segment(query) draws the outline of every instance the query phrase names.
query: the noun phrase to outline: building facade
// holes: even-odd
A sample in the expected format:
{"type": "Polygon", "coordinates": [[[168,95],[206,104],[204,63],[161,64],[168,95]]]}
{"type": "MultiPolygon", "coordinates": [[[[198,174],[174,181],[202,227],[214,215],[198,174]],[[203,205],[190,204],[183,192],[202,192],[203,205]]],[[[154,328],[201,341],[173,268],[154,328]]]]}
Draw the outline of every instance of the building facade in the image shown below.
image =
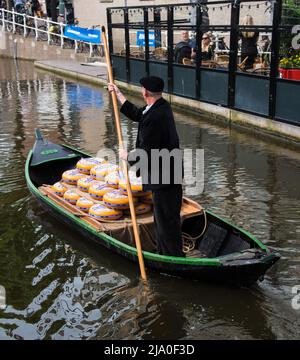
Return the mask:
{"type": "MultiPolygon", "coordinates": [[[[197,2],[197,0],[87,0],[73,0],[73,3],[75,16],[79,21],[79,25],[83,27],[91,27],[97,25],[107,25],[106,10],[109,7],[138,6],[164,5],[171,4],[178,4],[178,5],[197,2]]],[[[251,15],[256,19],[257,23],[270,25],[271,17],[271,6],[269,1],[266,1],[263,5],[258,8],[254,7],[251,7],[251,15]]],[[[214,23],[222,23],[224,20],[224,14],[219,6],[216,5],[213,18],[214,23]]],[[[248,13],[249,9],[245,8],[243,12],[248,13]]],[[[207,0],[208,3],[214,0],[207,0]]]]}
{"type": "MultiPolygon", "coordinates": [[[[160,5],[167,4],[171,2],[176,3],[181,3],[184,1],[176,0],[173,1],[169,0],[87,0],[73,0],[73,4],[74,8],[75,16],[79,21],[79,25],[85,27],[89,27],[97,25],[107,25],[106,16],[106,8],[109,7],[134,6],[153,5],[160,5]]],[[[183,2],[190,2],[188,0],[183,2]]]]}

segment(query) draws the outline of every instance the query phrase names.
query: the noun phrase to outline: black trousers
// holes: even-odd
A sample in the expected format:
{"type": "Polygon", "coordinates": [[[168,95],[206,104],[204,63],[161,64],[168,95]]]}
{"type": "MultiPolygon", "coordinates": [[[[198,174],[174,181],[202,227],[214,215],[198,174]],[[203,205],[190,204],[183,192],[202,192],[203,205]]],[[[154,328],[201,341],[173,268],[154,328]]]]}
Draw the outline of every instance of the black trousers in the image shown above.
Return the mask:
{"type": "Polygon", "coordinates": [[[181,222],[180,213],[182,202],[182,185],[172,185],[165,188],[152,191],[153,199],[153,209],[156,232],[157,250],[159,254],[173,256],[184,256],[182,249],[181,222]]]}

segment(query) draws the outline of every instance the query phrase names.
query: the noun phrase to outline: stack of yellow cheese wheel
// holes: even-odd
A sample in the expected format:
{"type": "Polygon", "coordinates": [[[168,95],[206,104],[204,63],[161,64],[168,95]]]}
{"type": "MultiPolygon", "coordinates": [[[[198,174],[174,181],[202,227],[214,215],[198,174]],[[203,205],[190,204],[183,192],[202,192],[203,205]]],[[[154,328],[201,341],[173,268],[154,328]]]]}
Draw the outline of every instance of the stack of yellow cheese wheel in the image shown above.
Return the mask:
{"type": "Polygon", "coordinates": [[[120,173],[118,171],[114,171],[109,173],[108,173],[105,178],[105,181],[107,185],[117,189],[119,184],[120,173]]]}
{"type": "Polygon", "coordinates": [[[72,170],[68,170],[63,173],[62,177],[63,181],[67,183],[68,184],[73,185],[77,185],[77,181],[86,175],[80,173],[78,169],[74,169],[72,170]]]}
{"type": "MultiPolygon", "coordinates": [[[[128,209],[129,207],[129,200],[128,196],[118,189],[119,190],[115,189],[111,191],[106,193],[103,197],[104,204],[110,207],[119,209],[123,210],[124,209],[128,209]]],[[[134,203],[137,203],[137,199],[133,197],[134,203]]]]}
{"type": "Polygon", "coordinates": [[[111,191],[113,189],[105,184],[103,185],[96,183],[94,184],[92,184],[89,188],[89,192],[90,196],[96,200],[102,200],[103,197],[106,193],[111,191]]]}
{"type": "Polygon", "coordinates": [[[67,190],[64,194],[64,196],[63,196],[66,201],[70,203],[75,205],[77,201],[80,197],[75,190],[67,190]]]}
{"type": "Polygon", "coordinates": [[[90,172],[91,175],[94,179],[99,180],[105,180],[105,176],[109,173],[112,172],[120,170],[118,169],[120,168],[116,165],[111,163],[103,163],[92,168],[90,172]]]}
{"type": "Polygon", "coordinates": [[[89,210],[94,204],[95,203],[91,200],[84,198],[85,197],[81,197],[77,200],[76,204],[76,207],[82,211],[85,212],[89,212],[89,210]]]}
{"type": "Polygon", "coordinates": [[[123,214],[122,211],[117,210],[108,208],[105,205],[101,204],[96,204],[91,207],[89,211],[89,215],[94,218],[98,220],[116,220],[122,217],[123,214]]]}
{"type": "Polygon", "coordinates": [[[83,158],[77,162],[76,167],[81,173],[88,175],[90,174],[90,171],[93,167],[102,163],[106,160],[103,159],[89,157],[91,158],[83,158]]]}
{"type": "Polygon", "coordinates": [[[61,197],[62,197],[67,190],[67,187],[62,184],[61,182],[59,182],[55,183],[52,187],[53,191],[54,189],[55,194],[61,197]]]}
{"type": "MultiPolygon", "coordinates": [[[[133,172],[129,172],[129,177],[130,181],[131,189],[133,196],[139,196],[137,197],[145,196],[146,193],[143,191],[142,178],[140,177],[136,177],[135,173],[133,172]]],[[[119,181],[119,187],[126,195],[127,191],[126,180],[125,176],[122,176],[119,181]]]]}
{"type": "Polygon", "coordinates": [[[101,186],[107,185],[105,181],[95,180],[93,180],[90,186],[90,187],[93,186],[98,186],[96,185],[101,186]]]}
{"type": "MultiPolygon", "coordinates": [[[[136,216],[137,215],[141,215],[147,213],[149,213],[152,209],[152,208],[151,204],[142,203],[138,203],[135,207],[136,216]]],[[[128,208],[126,211],[125,209],[125,214],[130,215],[130,211],[128,208]]]]}
{"type": "Polygon", "coordinates": [[[77,185],[78,188],[82,191],[87,192],[89,191],[89,187],[93,184],[94,179],[90,176],[86,176],[78,180],[77,185]]]}
{"type": "Polygon", "coordinates": [[[148,204],[152,204],[153,203],[152,196],[152,192],[147,192],[146,195],[141,198],[140,197],[141,202],[148,204]]]}

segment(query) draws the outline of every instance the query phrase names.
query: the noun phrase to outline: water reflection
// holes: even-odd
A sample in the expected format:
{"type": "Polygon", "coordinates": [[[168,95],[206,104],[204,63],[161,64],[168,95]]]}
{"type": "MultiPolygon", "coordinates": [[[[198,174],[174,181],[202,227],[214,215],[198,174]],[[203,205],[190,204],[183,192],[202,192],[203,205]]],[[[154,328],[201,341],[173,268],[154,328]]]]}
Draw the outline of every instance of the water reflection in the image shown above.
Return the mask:
{"type": "MultiPolygon", "coordinates": [[[[0,209],[2,217],[0,224],[0,284],[6,286],[8,307],[0,313],[0,338],[52,339],[112,339],[117,338],[140,339],[163,339],[250,338],[267,339],[300,337],[300,326],[296,311],[291,308],[291,287],[299,282],[300,196],[300,155],[297,149],[238,130],[210,122],[201,117],[175,112],[183,148],[205,148],[205,191],[194,198],[224,217],[252,232],[264,242],[280,250],[284,258],[268,273],[264,283],[248,291],[186,281],[151,273],[149,289],[145,290],[138,280],[138,267],[100,247],[95,247],[49,216],[29,194],[24,179],[23,170],[26,157],[34,141],[34,128],[39,127],[45,136],[55,142],[65,142],[87,150],[93,154],[101,147],[117,148],[117,142],[108,94],[100,89],[35,71],[30,63],[1,60],[0,73],[0,209]]],[[[123,118],[122,129],[129,146],[133,148],[137,129],[136,125],[123,118]]]]}

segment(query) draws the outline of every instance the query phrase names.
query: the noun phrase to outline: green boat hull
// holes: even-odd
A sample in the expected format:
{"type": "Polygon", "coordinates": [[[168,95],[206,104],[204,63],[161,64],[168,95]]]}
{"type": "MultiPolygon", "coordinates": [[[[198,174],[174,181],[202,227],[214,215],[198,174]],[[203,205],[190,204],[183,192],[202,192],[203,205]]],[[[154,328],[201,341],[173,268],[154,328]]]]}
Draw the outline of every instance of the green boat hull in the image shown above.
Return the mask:
{"type": "MultiPolygon", "coordinates": [[[[234,251],[230,254],[220,254],[216,257],[198,258],[164,256],[151,252],[143,251],[144,260],[146,268],[164,273],[189,279],[205,281],[216,283],[228,284],[243,287],[248,287],[263,279],[266,272],[271,266],[279,260],[280,256],[277,252],[273,252],[252,235],[211,212],[206,210],[208,224],[214,224],[237,234],[241,240],[246,242],[249,246],[250,254],[257,251],[257,255],[247,256],[247,251],[234,251]]],[[[80,233],[86,244],[87,240],[103,246],[112,252],[121,256],[129,260],[137,263],[138,261],[136,248],[114,238],[103,232],[98,231],[92,226],[70,212],[61,207],[54,201],[39,191],[38,187],[44,183],[45,165],[51,168],[51,173],[60,177],[62,169],[70,168],[70,164],[75,164],[79,157],[86,157],[90,155],[64,145],[64,149],[69,149],[79,156],[71,156],[67,159],[61,159],[46,161],[39,165],[31,166],[32,158],[36,147],[30,151],[26,163],[25,173],[27,185],[31,192],[36,198],[47,210],[51,214],[57,219],[68,226],[71,230],[80,233]],[[39,170],[41,173],[41,178],[39,181],[39,170]]],[[[53,182],[58,180],[53,176],[53,182]]]]}

